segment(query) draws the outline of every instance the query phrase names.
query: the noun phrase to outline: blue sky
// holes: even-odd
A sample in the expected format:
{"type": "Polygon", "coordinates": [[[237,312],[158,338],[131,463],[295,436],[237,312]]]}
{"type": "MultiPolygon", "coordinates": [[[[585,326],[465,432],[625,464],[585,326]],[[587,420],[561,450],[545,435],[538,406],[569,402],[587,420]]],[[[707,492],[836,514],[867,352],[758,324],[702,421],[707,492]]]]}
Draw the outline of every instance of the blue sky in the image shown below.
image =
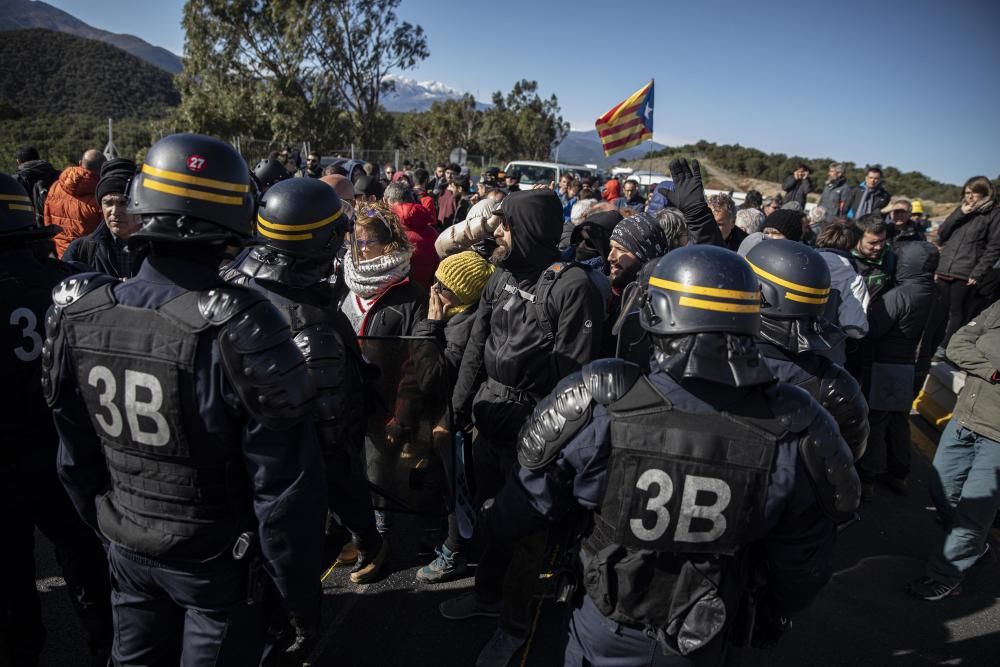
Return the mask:
{"type": "MultiPolygon", "coordinates": [[[[756,147],[767,151],[893,165],[957,184],[974,174],[1000,175],[1000,3],[996,0],[846,0],[842,2],[699,0],[620,3],[583,0],[554,2],[518,0],[487,4],[432,0],[403,0],[399,17],[425,27],[431,56],[403,76],[420,80],[437,80],[487,101],[494,90],[508,91],[521,78],[536,79],[544,95],[557,94],[565,118],[577,129],[591,129],[595,118],[655,77],[655,139],[673,145],[701,139],[756,147]]],[[[46,0],[92,25],[115,32],[128,32],[180,54],[183,50],[182,0],[46,0]]]]}

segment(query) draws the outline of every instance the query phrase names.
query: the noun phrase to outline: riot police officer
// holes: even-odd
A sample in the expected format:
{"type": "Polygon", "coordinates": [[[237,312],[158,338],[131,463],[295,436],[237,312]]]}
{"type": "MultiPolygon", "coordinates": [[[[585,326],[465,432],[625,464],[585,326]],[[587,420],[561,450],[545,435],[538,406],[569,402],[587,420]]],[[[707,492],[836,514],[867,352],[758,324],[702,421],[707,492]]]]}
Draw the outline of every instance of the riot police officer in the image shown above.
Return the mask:
{"type": "Polygon", "coordinates": [[[760,323],[759,287],[750,266],[735,253],[714,246],[687,246],[662,257],[645,283],[640,308],[641,323],[652,336],[651,373],[644,376],[636,366],[615,358],[594,362],[567,378],[538,405],[520,435],[517,472],[494,501],[486,503],[481,521],[489,533],[507,537],[551,524],[577,505],[593,512],[593,521],[581,544],[582,586],[570,623],[565,664],[683,665],[721,661],[730,644],[749,637],[747,609],[755,602],[758,642],[787,624],[784,620],[807,605],[832,575],[833,521],[849,516],[858,505],[859,483],[849,451],[828,414],[802,389],[776,382],[753,341],[760,323]],[[750,574],[767,572],[766,585],[750,574]]]}
{"type": "Polygon", "coordinates": [[[833,416],[856,461],[865,452],[869,432],[868,407],[859,384],[844,368],[819,354],[832,348],[843,333],[822,318],[831,289],[829,267],[818,252],[801,243],[788,240],[768,240],[753,247],[746,257],[760,282],[762,292],[761,323],[758,346],[777,379],[804,388],[833,416]]]}
{"type": "Polygon", "coordinates": [[[336,191],[321,181],[299,178],[278,182],[263,195],[257,220],[258,245],[222,275],[232,283],[249,286],[263,293],[290,324],[293,338],[303,354],[317,395],[312,413],[326,465],[328,506],[350,533],[357,551],[350,578],[357,583],[366,583],[375,578],[386,559],[388,543],[378,534],[368,488],[358,464],[364,436],[362,373],[365,365],[351,324],[335,304],[332,285],[326,280],[332,272],[334,257],[341,247],[349,224],[336,191]]]}
{"type": "Polygon", "coordinates": [[[271,578],[301,639],[305,642],[318,613],[318,571],[323,528],[322,465],[312,425],[306,421],[312,397],[305,364],[280,314],[258,292],[225,284],[217,272],[226,245],[246,244],[255,207],[248,172],[241,156],[226,143],[200,135],[178,134],[157,141],[130,187],[128,211],[144,221],[134,238],[149,242],[151,253],[134,279],[119,284],[100,274],[81,274],[60,284],[53,293],[54,306],[46,321],[43,386],[61,439],[57,469],[78,511],[108,545],[115,624],[114,661],[121,664],[256,664],[262,648],[256,597],[264,575],[271,578]]]}
{"type": "Polygon", "coordinates": [[[293,173],[288,170],[285,165],[275,159],[269,158],[264,158],[257,163],[252,172],[252,176],[257,187],[260,192],[264,193],[274,185],[280,182],[293,177],[293,173]]]}
{"type": "Polygon", "coordinates": [[[42,621],[34,567],[34,532],[37,527],[52,543],[75,608],[84,623],[94,664],[106,663],[111,647],[110,592],[105,555],[98,539],[81,520],[59,482],[54,464],[58,440],[40,386],[43,324],[51,299],[52,288],[75,271],[68,265],[53,259],[39,258],[32,245],[48,242],[59,230],[58,226],[37,227],[29,196],[13,177],[0,173],[0,311],[4,320],[2,364],[3,380],[0,391],[0,505],[3,509],[4,540],[0,561],[0,664],[36,665],[46,635],[42,621]]]}

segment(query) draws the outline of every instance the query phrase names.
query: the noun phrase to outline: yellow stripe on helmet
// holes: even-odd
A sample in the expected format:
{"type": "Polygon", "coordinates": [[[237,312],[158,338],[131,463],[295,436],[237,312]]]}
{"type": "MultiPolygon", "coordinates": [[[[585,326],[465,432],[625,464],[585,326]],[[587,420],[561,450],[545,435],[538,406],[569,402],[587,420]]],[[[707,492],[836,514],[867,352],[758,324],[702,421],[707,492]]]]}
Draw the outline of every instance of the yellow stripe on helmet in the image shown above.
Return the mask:
{"type": "Polygon", "coordinates": [[[284,234],[273,232],[261,227],[257,227],[259,232],[266,237],[278,240],[295,241],[308,240],[313,237],[313,233],[295,234],[284,234]]]}
{"type": "Polygon", "coordinates": [[[802,285],[789,281],[774,275],[762,269],[748,261],[754,272],[759,276],[778,285],[803,293],[823,296],[829,294],[831,288],[815,288],[802,285]]]}
{"type": "Polygon", "coordinates": [[[750,292],[709,287],[694,285],[687,285],[656,277],[650,277],[649,281],[650,285],[668,290],[691,294],[695,294],[740,300],[757,301],[759,302],[760,296],[759,292],[750,292]]]}
{"type": "Polygon", "coordinates": [[[736,304],[698,299],[684,296],[680,298],[678,303],[681,306],[720,312],[741,313],[760,313],[760,308],[759,303],[751,305],[749,304],[736,304]]]}
{"type": "Polygon", "coordinates": [[[229,196],[210,193],[202,191],[179,187],[144,178],[142,182],[144,187],[166,193],[182,197],[187,197],[227,205],[240,206],[245,203],[242,197],[229,196]]]}
{"type": "Polygon", "coordinates": [[[804,303],[821,305],[827,303],[829,298],[828,296],[820,297],[809,297],[803,296],[790,292],[786,292],[784,296],[789,300],[804,303]]]}
{"type": "Polygon", "coordinates": [[[244,193],[249,192],[249,185],[211,179],[191,175],[162,169],[154,167],[148,164],[144,164],[142,168],[143,173],[149,174],[157,177],[189,184],[194,185],[199,185],[216,189],[244,193]]]}
{"type": "Polygon", "coordinates": [[[342,215],[342,210],[339,210],[332,216],[316,222],[303,225],[289,225],[270,222],[266,220],[258,213],[257,219],[259,224],[269,229],[281,231],[305,231],[317,229],[325,226],[339,219],[342,215]]]}

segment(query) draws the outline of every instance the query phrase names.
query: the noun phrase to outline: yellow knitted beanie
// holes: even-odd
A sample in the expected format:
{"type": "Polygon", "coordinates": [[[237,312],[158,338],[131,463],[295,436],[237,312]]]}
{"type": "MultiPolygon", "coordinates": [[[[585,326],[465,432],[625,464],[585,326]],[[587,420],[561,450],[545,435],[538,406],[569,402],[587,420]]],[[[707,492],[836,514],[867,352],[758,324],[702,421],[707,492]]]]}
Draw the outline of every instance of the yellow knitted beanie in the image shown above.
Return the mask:
{"type": "Polygon", "coordinates": [[[474,251],[464,251],[447,257],[440,262],[435,274],[436,279],[445,287],[452,291],[463,305],[470,305],[478,301],[487,282],[496,268],[474,251]]]}

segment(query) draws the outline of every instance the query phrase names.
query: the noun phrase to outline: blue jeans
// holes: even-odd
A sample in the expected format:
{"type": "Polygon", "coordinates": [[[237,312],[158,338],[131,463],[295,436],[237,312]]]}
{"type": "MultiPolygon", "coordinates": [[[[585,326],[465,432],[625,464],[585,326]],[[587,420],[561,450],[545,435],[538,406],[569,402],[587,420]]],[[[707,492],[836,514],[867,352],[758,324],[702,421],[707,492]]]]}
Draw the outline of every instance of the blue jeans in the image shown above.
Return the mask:
{"type": "Polygon", "coordinates": [[[927,571],[929,576],[943,583],[951,585],[959,582],[965,573],[984,552],[986,540],[1000,504],[1000,443],[980,435],[960,425],[953,419],[946,427],[941,437],[933,463],[935,474],[930,481],[930,493],[948,533],[942,545],[930,557],[927,571]]]}

